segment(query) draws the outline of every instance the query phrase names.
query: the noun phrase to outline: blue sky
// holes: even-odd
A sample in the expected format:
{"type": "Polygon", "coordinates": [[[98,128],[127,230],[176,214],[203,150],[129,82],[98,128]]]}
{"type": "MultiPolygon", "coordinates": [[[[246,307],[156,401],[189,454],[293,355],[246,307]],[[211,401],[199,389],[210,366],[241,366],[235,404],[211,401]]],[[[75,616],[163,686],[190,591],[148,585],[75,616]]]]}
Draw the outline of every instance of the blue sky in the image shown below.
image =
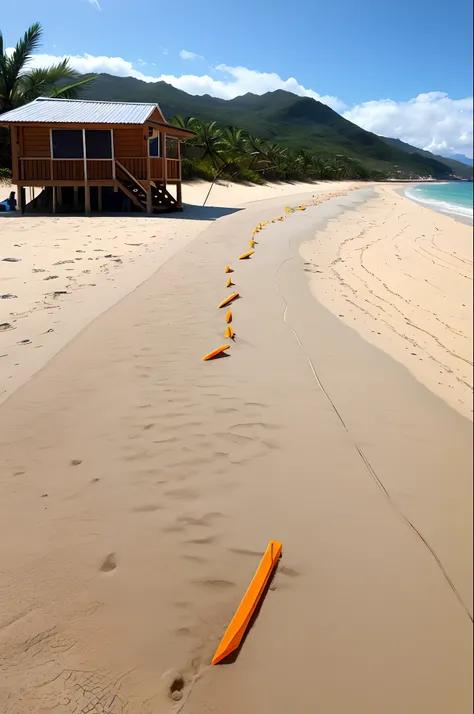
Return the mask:
{"type": "Polygon", "coordinates": [[[315,0],[300,5],[283,0],[204,0],[178,0],[175,11],[172,3],[149,2],[145,5],[116,0],[22,0],[20,13],[4,13],[1,24],[7,47],[12,45],[29,24],[38,19],[45,29],[42,63],[70,54],[77,69],[133,75],[148,80],[162,78],[191,93],[209,93],[227,98],[249,91],[259,93],[281,87],[297,93],[323,97],[325,102],[352,120],[378,133],[390,133],[418,145],[471,155],[472,133],[468,125],[472,115],[472,0],[396,0],[340,0],[336,2],[315,0]]]}

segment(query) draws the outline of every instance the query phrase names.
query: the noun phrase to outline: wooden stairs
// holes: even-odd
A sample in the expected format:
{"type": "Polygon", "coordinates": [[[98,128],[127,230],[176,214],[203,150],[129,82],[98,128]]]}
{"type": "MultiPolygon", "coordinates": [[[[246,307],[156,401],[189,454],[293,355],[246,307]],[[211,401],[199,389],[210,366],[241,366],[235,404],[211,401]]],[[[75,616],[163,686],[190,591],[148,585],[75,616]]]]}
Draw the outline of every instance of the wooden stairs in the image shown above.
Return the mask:
{"type": "MultiPolygon", "coordinates": [[[[143,211],[147,213],[147,189],[116,159],[116,179],[119,187],[136,206],[143,211]]],[[[151,183],[152,193],[152,212],[170,212],[182,210],[175,199],[167,190],[165,186],[152,181],[151,183]]]]}

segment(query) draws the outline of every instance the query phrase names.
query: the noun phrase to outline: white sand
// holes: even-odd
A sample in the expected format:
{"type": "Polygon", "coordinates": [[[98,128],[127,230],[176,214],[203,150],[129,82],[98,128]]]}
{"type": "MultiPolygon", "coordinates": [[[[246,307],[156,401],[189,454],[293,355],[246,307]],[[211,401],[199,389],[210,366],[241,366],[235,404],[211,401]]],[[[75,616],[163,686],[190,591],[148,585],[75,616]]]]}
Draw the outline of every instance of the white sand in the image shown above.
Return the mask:
{"type": "Polygon", "coordinates": [[[464,415],[472,419],[473,317],[473,244],[472,227],[414,203],[399,195],[393,187],[381,186],[376,188],[377,199],[345,217],[343,231],[339,221],[333,221],[311,241],[303,245],[302,254],[306,261],[305,269],[311,277],[311,287],[318,300],[371,343],[384,350],[401,362],[423,383],[464,415]]]}
{"type": "MultiPolygon", "coordinates": [[[[206,207],[201,207],[211,184],[204,182],[195,182],[183,186],[183,199],[188,204],[184,213],[149,218],[136,215],[127,217],[81,216],[38,217],[0,214],[0,279],[1,293],[16,296],[0,302],[0,402],[7,398],[93,320],[142,283],[214,221],[230,210],[247,202],[310,191],[317,197],[341,193],[356,184],[350,182],[310,184],[271,184],[256,186],[222,183],[214,186],[206,207]]],[[[2,189],[7,194],[11,187],[2,189]]]]}

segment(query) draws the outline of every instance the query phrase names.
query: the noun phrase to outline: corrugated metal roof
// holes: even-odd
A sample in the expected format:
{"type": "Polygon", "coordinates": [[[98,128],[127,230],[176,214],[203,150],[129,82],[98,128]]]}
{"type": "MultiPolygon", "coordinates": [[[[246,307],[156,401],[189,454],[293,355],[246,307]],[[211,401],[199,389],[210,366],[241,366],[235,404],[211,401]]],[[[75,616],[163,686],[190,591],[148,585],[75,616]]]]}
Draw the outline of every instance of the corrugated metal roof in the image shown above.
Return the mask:
{"type": "Polygon", "coordinates": [[[56,123],[105,124],[143,124],[149,117],[158,104],[149,103],[113,102],[89,100],[77,100],[46,98],[38,98],[31,103],[0,115],[0,124],[5,122],[12,123],[35,122],[56,123]]]}

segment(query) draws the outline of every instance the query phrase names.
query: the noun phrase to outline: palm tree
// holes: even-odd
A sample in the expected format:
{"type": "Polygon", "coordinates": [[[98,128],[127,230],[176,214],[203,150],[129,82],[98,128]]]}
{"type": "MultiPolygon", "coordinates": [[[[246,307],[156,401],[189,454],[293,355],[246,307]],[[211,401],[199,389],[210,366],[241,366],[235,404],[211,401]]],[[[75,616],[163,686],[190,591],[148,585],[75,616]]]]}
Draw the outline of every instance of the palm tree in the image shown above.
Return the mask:
{"type": "Polygon", "coordinates": [[[193,124],[197,121],[194,117],[190,117],[186,119],[179,115],[175,115],[170,119],[170,124],[185,129],[193,130],[192,128],[193,124]]]}
{"type": "Polygon", "coordinates": [[[265,144],[264,140],[253,136],[247,133],[247,149],[250,156],[251,160],[249,167],[251,170],[257,165],[261,163],[262,167],[267,164],[265,156],[265,144]]]}
{"type": "Polygon", "coordinates": [[[374,176],[374,172],[368,170],[356,160],[342,154],[333,156],[313,156],[309,151],[302,149],[291,151],[286,147],[252,136],[242,129],[231,126],[221,130],[216,122],[207,123],[195,118],[184,119],[176,115],[172,120],[172,124],[193,130],[197,136],[184,144],[190,144],[188,159],[190,176],[202,174],[204,168],[208,178],[212,176],[211,186],[204,202],[205,205],[216,180],[225,172],[234,177],[247,178],[258,173],[272,179],[290,180],[321,179],[332,180],[366,178],[374,176]]]}
{"type": "Polygon", "coordinates": [[[194,119],[192,125],[196,135],[194,142],[196,146],[200,148],[201,152],[201,158],[210,160],[215,171],[218,172],[226,162],[223,156],[225,146],[224,144],[222,132],[218,127],[216,121],[209,123],[194,119]]]}
{"type": "Polygon", "coordinates": [[[264,171],[278,178],[282,177],[281,175],[284,169],[288,153],[288,149],[277,144],[273,143],[265,143],[263,149],[263,156],[267,165],[264,171]]]}
{"type": "Polygon", "coordinates": [[[223,150],[224,156],[228,164],[237,164],[241,165],[250,159],[249,149],[246,132],[243,129],[234,127],[227,127],[222,134],[223,150]]]}
{"type": "MultiPolygon", "coordinates": [[[[210,123],[204,122],[196,118],[189,118],[186,123],[186,128],[192,129],[196,135],[190,142],[199,150],[199,160],[209,160],[213,167],[214,175],[212,182],[203,204],[205,205],[214,184],[227,162],[223,156],[225,145],[222,132],[218,127],[215,121],[210,123]]],[[[182,117],[175,116],[172,122],[179,126],[183,126],[185,123],[182,117]]]]}
{"type": "Polygon", "coordinates": [[[81,80],[78,73],[72,69],[67,58],[48,68],[28,69],[28,65],[32,58],[34,51],[40,47],[43,30],[39,23],[33,23],[17,43],[12,53],[7,54],[4,48],[3,36],[0,31],[0,113],[4,112],[31,101],[40,96],[45,96],[65,98],[75,98],[80,92],[84,85],[95,79],[95,75],[81,80]],[[64,83],[73,79],[71,83],[64,85],[64,83]]]}
{"type": "Polygon", "coordinates": [[[305,178],[311,177],[313,172],[313,162],[314,158],[310,152],[304,149],[300,149],[297,154],[300,163],[301,169],[304,174],[305,178]]]}

